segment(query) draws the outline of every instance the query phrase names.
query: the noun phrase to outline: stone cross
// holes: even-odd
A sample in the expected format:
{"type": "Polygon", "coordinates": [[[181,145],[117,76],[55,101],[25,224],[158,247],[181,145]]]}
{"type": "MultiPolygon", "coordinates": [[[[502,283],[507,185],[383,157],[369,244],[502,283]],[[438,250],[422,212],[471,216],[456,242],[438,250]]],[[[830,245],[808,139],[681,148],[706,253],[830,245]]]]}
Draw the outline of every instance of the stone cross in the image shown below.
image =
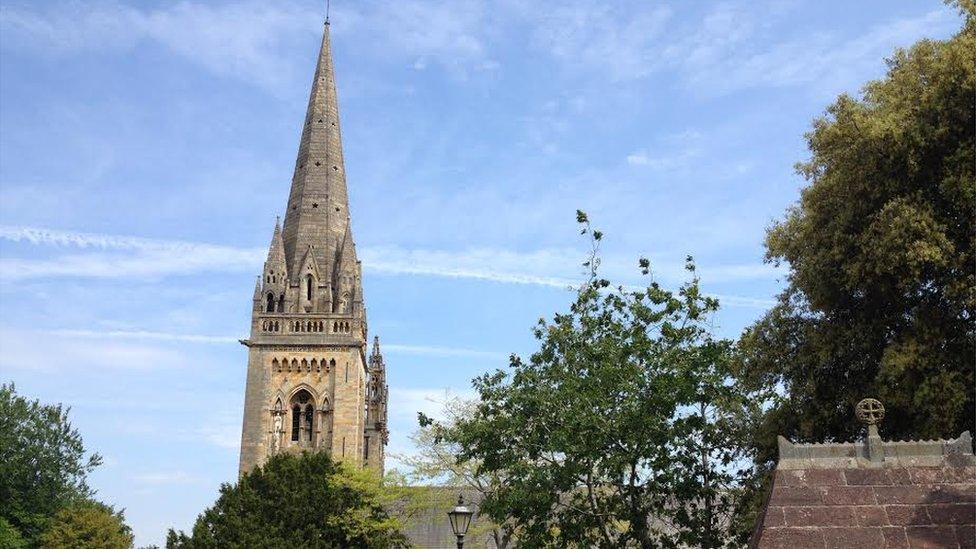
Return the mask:
{"type": "Polygon", "coordinates": [[[885,415],[885,410],[883,405],[879,400],[872,398],[865,398],[858,402],[855,407],[855,414],[857,419],[868,426],[867,450],[869,461],[877,463],[883,462],[884,458],[884,451],[882,441],[878,431],[878,425],[885,415]]]}

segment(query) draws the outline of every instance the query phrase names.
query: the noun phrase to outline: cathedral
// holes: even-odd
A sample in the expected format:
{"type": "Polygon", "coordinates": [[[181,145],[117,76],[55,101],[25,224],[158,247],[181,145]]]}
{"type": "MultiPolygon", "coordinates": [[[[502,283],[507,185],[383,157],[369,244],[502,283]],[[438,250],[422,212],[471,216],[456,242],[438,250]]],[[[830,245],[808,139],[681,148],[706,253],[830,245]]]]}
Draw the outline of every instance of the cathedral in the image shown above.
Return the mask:
{"type": "Polygon", "coordinates": [[[327,451],[336,459],[384,472],[384,448],[388,441],[385,367],[377,337],[369,354],[361,265],[357,256],[351,227],[329,27],[326,21],[295,165],[283,225],[276,223],[264,267],[254,291],[250,337],[240,342],[248,348],[248,359],[240,459],[240,474],[264,463],[272,455],[280,452],[327,451]]]}

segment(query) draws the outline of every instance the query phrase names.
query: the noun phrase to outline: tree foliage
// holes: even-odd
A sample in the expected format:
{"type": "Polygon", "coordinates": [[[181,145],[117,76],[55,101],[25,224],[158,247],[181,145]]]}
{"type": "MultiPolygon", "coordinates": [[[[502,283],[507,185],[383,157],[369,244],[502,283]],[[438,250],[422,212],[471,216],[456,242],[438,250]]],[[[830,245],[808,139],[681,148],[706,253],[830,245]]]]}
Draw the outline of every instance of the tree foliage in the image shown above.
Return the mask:
{"type": "MultiPolygon", "coordinates": [[[[461,448],[460,461],[475,461],[479,475],[502,475],[506,481],[487,494],[480,511],[499,522],[509,520],[518,527],[520,543],[527,546],[622,547],[722,547],[745,456],[739,435],[763,398],[742,393],[729,379],[733,342],[712,338],[707,325],[719,302],[701,293],[691,257],[686,264],[691,280],[674,293],[652,282],[639,290],[616,286],[598,276],[600,231],[591,231],[585,213],[577,212],[583,233],[591,235],[590,275],[567,313],[557,314],[548,322],[541,319],[534,331],[540,348],[525,361],[513,354],[509,370],[486,374],[473,381],[481,399],[470,418],[464,418],[444,434],[461,448]]],[[[642,274],[649,275],[649,262],[640,260],[642,274]]]]}
{"type": "Polygon", "coordinates": [[[43,405],[38,400],[31,401],[17,395],[14,385],[0,385],[0,503],[0,518],[27,540],[36,540],[47,527],[52,517],[67,504],[92,497],[93,493],[87,483],[87,474],[100,464],[101,459],[96,453],[87,456],[81,436],[68,420],[68,409],[60,405],[43,405]]]}
{"type": "Polygon", "coordinates": [[[761,461],[769,465],[775,457],[775,435],[780,434],[796,440],[820,442],[855,437],[860,427],[852,418],[853,404],[867,396],[879,397],[888,409],[882,432],[892,438],[944,437],[975,429],[974,372],[976,361],[976,229],[974,222],[976,198],[976,25],[972,3],[963,3],[964,28],[949,41],[922,41],[890,58],[887,77],[867,84],[860,99],[842,94],[806,135],[812,158],[796,167],[809,183],[796,206],[769,230],[766,241],[768,261],[789,265],[788,285],[776,306],[745,332],[742,339],[744,380],[781,385],[786,398],[769,412],[757,437],[761,461]]]}
{"type": "Polygon", "coordinates": [[[27,546],[27,542],[18,530],[13,527],[6,519],[0,517],[0,547],[7,549],[25,549],[27,546]]]}
{"type": "MultiPolygon", "coordinates": [[[[422,485],[437,484],[441,486],[423,490],[414,490],[409,501],[416,508],[427,511],[449,509],[455,505],[458,492],[444,487],[460,488],[478,493],[483,498],[488,494],[499,489],[504,482],[504,476],[496,472],[483,474],[479,469],[477,460],[458,462],[457,457],[463,450],[456,441],[455,431],[459,422],[470,419],[474,416],[477,403],[454,396],[446,399],[443,406],[444,421],[435,422],[421,412],[417,414],[421,426],[411,437],[415,452],[397,457],[410,470],[412,483],[422,485]]],[[[496,522],[487,516],[482,516],[470,526],[468,539],[479,539],[490,537],[496,549],[505,549],[516,545],[516,527],[511,520],[496,522]]]]}
{"type": "Polygon", "coordinates": [[[322,549],[356,547],[371,548],[404,547],[406,540],[400,532],[397,521],[389,516],[384,508],[385,499],[380,480],[370,471],[352,468],[334,461],[324,452],[297,454],[282,454],[272,457],[268,462],[246,474],[235,484],[223,484],[217,502],[199,516],[190,535],[170,530],[167,539],[167,548],[205,549],[216,548],[287,547],[322,549]]]}
{"type": "Polygon", "coordinates": [[[133,537],[131,530],[125,523],[123,514],[103,504],[92,501],[79,501],[68,505],[57,512],[48,528],[41,537],[41,546],[46,549],[128,549],[132,547],[133,537]]]}

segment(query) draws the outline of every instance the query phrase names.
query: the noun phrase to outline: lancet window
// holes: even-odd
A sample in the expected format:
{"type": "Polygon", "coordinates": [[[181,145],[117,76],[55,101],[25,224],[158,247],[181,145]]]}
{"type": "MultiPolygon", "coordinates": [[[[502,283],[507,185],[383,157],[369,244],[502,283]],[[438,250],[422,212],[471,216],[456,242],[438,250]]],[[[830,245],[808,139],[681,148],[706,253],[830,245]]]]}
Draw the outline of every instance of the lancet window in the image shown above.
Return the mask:
{"type": "Polygon", "coordinates": [[[295,394],[291,400],[292,414],[292,429],[291,438],[292,442],[305,444],[313,442],[314,424],[314,403],[311,394],[306,390],[302,389],[295,394]]]}

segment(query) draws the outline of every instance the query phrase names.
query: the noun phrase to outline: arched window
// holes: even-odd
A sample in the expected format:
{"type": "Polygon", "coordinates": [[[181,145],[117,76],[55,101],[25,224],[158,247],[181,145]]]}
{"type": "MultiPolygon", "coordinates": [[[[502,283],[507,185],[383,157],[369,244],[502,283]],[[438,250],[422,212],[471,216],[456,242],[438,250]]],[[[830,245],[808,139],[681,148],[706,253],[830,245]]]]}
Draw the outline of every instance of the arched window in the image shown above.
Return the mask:
{"type": "Polygon", "coordinates": [[[279,296],[279,297],[277,305],[277,312],[284,312],[284,294],[283,294],[279,296]]]}
{"type": "Polygon", "coordinates": [[[267,309],[266,307],[267,312],[274,312],[275,299],[273,294],[269,293],[267,296],[267,309]]]}
{"type": "Polygon", "coordinates": [[[310,302],[312,300],[313,284],[313,279],[311,275],[306,276],[306,288],[307,298],[310,302]]]}
{"type": "Polygon", "coordinates": [[[291,399],[292,413],[292,442],[302,442],[311,441],[312,437],[314,417],[314,403],[311,395],[307,390],[303,389],[297,392],[291,399]]]}

